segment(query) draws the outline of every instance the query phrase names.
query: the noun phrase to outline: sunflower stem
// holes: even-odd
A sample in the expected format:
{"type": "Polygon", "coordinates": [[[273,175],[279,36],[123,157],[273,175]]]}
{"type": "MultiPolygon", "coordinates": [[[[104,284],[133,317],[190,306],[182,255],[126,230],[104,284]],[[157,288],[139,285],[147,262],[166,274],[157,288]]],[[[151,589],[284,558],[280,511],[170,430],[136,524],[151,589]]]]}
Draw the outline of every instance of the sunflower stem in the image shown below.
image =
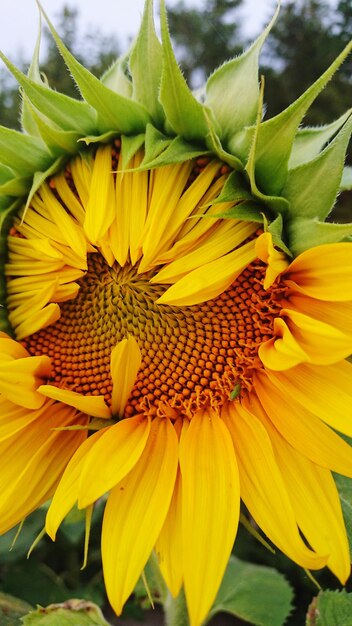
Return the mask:
{"type": "Polygon", "coordinates": [[[165,622],[166,626],[189,626],[189,621],[185,598],[184,592],[182,590],[179,595],[175,598],[168,592],[164,602],[165,622]]]}

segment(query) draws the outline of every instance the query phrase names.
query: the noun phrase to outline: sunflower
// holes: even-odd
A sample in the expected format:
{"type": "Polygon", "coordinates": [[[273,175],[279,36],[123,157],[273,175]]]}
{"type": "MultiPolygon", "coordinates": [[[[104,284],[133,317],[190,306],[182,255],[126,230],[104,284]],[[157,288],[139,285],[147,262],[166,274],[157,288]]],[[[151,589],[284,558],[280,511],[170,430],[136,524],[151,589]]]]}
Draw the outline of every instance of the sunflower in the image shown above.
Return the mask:
{"type": "Polygon", "coordinates": [[[99,82],[68,51],[48,20],[54,38],[84,98],[76,102],[43,84],[38,65],[39,42],[27,77],[3,57],[23,89],[22,133],[0,127],[2,259],[2,282],[0,386],[1,532],[6,532],[51,497],[45,525],[53,540],[61,522],[74,505],[86,510],[88,523],[94,502],[108,493],[102,528],[102,555],[106,590],[115,612],[120,614],[154,548],[165,583],[174,597],[184,586],[191,626],[201,626],[220,585],[236,535],[242,500],[253,522],[288,557],[306,569],[329,568],[343,584],[350,573],[348,542],[332,471],[352,477],[351,447],[336,431],[352,437],[350,376],[352,367],[346,359],[352,351],[352,248],[347,239],[352,227],[323,222],[336,201],[351,127],[350,112],[319,130],[298,128],[305,112],[350,51],[351,45],[297,101],[276,117],[262,122],[263,86],[258,85],[258,55],[273,22],[245,53],[213,72],[199,101],[189,90],[173,56],[163,2],[161,6],[161,43],[154,32],[152,1],[147,1],[140,32],[128,57],[119,58],[99,82]]]}

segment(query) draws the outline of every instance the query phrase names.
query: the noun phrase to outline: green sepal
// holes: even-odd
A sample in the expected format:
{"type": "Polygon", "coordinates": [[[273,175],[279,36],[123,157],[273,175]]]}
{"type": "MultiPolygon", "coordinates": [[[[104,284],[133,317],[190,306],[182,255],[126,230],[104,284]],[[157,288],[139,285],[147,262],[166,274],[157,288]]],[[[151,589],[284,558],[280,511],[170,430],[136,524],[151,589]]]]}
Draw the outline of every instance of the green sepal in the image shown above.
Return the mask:
{"type": "Polygon", "coordinates": [[[74,130],[83,134],[93,133],[96,128],[96,114],[86,102],[80,101],[55,91],[42,84],[38,84],[29,78],[19,70],[0,52],[0,56],[17,81],[22,87],[23,91],[34,106],[44,115],[64,130],[74,130]]]}
{"type": "Polygon", "coordinates": [[[143,163],[151,162],[159,156],[171,143],[173,139],[165,135],[158,130],[151,124],[147,124],[146,128],[145,139],[145,155],[143,163]]]}
{"type": "Polygon", "coordinates": [[[48,148],[55,158],[64,154],[74,154],[79,150],[78,142],[81,137],[81,133],[74,130],[61,130],[54,122],[48,123],[46,118],[29,105],[27,105],[27,110],[31,112],[33,120],[36,124],[41,137],[48,148]]]}
{"type": "MultiPolygon", "coordinates": [[[[42,83],[39,66],[39,58],[41,34],[41,18],[39,13],[39,21],[38,34],[31,63],[28,72],[28,78],[39,84],[42,83]]],[[[28,106],[28,101],[22,96],[21,105],[21,126],[24,131],[33,136],[38,136],[39,132],[36,124],[32,116],[32,112],[28,106]]]]}
{"type": "Polygon", "coordinates": [[[40,9],[44,16],[50,30],[59,50],[79,89],[85,101],[95,109],[97,114],[97,126],[98,132],[102,133],[113,130],[125,134],[131,134],[143,132],[146,124],[149,120],[149,115],[145,107],[140,104],[113,91],[107,87],[79,62],[75,58],[63,43],[38,1],[40,9]]]}
{"type": "MultiPolygon", "coordinates": [[[[260,124],[257,137],[255,159],[256,180],[258,185],[267,194],[280,194],[286,181],[288,164],[295,136],[300,123],[307,110],[352,49],[352,42],[350,42],[336,59],[317,81],[300,96],[293,104],[276,116],[260,124]]],[[[246,132],[250,134],[251,129],[246,132]]]]}
{"type": "Polygon", "coordinates": [[[288,224],[287,228],[289,247],[295,256],[312,247],[328,243],[336,243],[344,240],[352,235],[352,224],[340,224],[321,222],[317,219],[313,220],[308,218],[299,218],[288,224]]]}
{"type": "Polygon", "coordinates": [[[143,133],[135,136],[131,136],[121,135],[121,141],[122,169],[125,169],[132,158],[138,151],[141,148],[145,141],[145,134],[143,133]]]}
{"type": "Polygon", "coordinates": [[[30,187],[31,183],[31,177],[16,177],[0,184],[0,194],[5,195],[19,197],[25,195],[30,187]]]}
{"type": "Polygon", "coordinates": [[[349,109],[348,111],[335,121],[322,127],[310,128],[304,128],[298,131],[294,141],[288,165],[289,169],[292,169],[315,158],[320,152],[325,145],[341,128],[351,114],[352,109],[349,109]]]}
{"type": "Polygon", "coordinates": [[[107,131],[107,132],[100,134],[87,136],[85,137],[80,137],[79,142],[84,143],[88,146],[91,144],[98,143],[109,143],[116,137],[120,134],[116,131],[107,131]]]}
{"type": "Polygon", "coordinates": [[[54,161],[46,170],[40,171],[36,171],[33,176],[32,184],[30,188],[26,199],[26,203],[24,211],[26,211],[29,206],[32,199],[34,195],[39,188],[47,178],[62,169],[64,165],[67,160],[63,155],[54,161]]]}
{"type": "Polygon", "coordinates": [[[190,141],[204,141],[209,132],[209,126],[205,108],[202,104],[195,99],[184,78],[176,60],[172,47],[167,20],[165,1],[161,0],[160,9],[163,60],[163,64],[160,87],[160,94],[159,98],[164,110],[168,124],[173,129],[174,133],[181,136],[190,141]]]}
{"type": "Polygon", "coordinates": [[[272,19],[267,27],[247,51],[235,58],[225,63],[210,76],[206,84],[206,94],[205,105],[209,106],[213,112],[220,129],[220,136],[222,143],[226,146],[229,138],[244,127],[255,123],[258,106],[259,94],[258,74],[259,70],[259,55],[262,47],[277,17],[279,10],[278,6],[272,19]]]}
{"type": "Polygon", "coordinates": [[[132,98],[132,83],[127,73],[129,53],[127,53],[118,58],[104,73],[100,78],[100,82],[113,91],[127,98],[132,98]]]}
{"type": "Polygon", "coordinates": [[[153,121],[157,126],[162,127],[165,120],[164,112],[158,98],[159,93],[162,69],[162,46],[156,34],[155,29],[153,15],[153,0],[146,0],[141,26],[130,56],[130,70],[133,81],[133,99],[144,105],[149,112],[153,121]]]}
{"type": "Polygon", "coordinates": [[[206,138],[205,137],[205,142],[210,151],[211,151],[221,160],[229,165],[233,169],[237,171],[244,171],[244,165],[240,159],[232,154],[228,152],[224,149],[218,136],[215,130],[209,124],[209,132],[206,138]]]}
{"type": "Polygon", "coordinates": [[[156,158],[151,161],[146,162],[144,158],[141,169],[146,169],[158,167],[165,165],[178,163],[193,159],[205,155],[211,155],[209,151],[194,144],[193,145],[185,140],[181,137],[175,137],[162,153],[160,153],[156,158]]]}
{"type": "Polygon", "coordinates": [[[13,217],[18,211],[22,203],[22,201],[18,199],[9,203],[7,198],[4,196],[0,198],[0,269],[1,267],[0,276],[0,330],[12,336],[13,336],[13,331],[8,319],[6,303],[7,294],[6,283],[6,278],[3,269],[4,264],[7,258],[7,238],[8,232],[13,222],[13,217]]]}
{"type": "Polygon", "coordinates": [[[0,164],[0,184],[6,183],[7,182],[14,178],[15,175],[12,169],[2,164],[0,164]]]}
{"type": "Polygon", "coordinates": [[[289,171],[282,193],[290,203],[289,212],[292,220],[297,217],[316,218],[323,220],[328,216],[335,202],[341,180],[346,150],[352,132],[352,117],[350,117],[333,141],[314,159],[289,171]]]}
{"type": "Polygon", "coordinates": [[[259,101],[258,100],[257,123],[254,129],[252,143],[245,169],[249,178],[250,188],[253,199],[256,199],[260,201],[272,211],[276,213],[287,213],[289,207],[288,202],[285,198],[274,196],[269,196],[265,194],[258,188],[256,178],[256,156],[257,144],[261,123],[263,107],[264,79],[262,79],[259,101]]]}
{"type": "Polygon", "coordinates": [[[271,233],[273,242],[275,246],[282,250],[287,255],[290,257],[294,256],[283,240],[283,227],[284,227],[282,215],[280,213],[273,221],[269,222],[267,220],[265,215],[264,217],[264,228],[265,232],[271,233]]]}
{"type": "Polygon", "coordinates": [[[223,187],[219,196],[211,203],[213,204],[225,202],[238,202],[246,200],[252,200],[252,196],[248,190],[243,175],[237,171],[233,171],[228,177],[223,187]]]}
{"type": "Polygon", "coordinates": [[[237,204],[229,209],[225,211],[210,215],[205,215],[201,217],[206,218],[210,218],[233,219],[245,221],[251,221],[261,223],[263,223],[263,207],[253,202],[249,201],[244,201],[237,204]]]}
{"type": "Polygon", "coordinates": [[[342,176],[339,189],[341,191],[345,191],[352,190],[352,167],[350,166],[346,166],[343,170],[342,176]]]}
{"type": "Polygon", "coordinates": [[[0,162],[9,167],[17,174],[21,176],[32,175],[33,171],[45,168],[49,165],[52,160],[52,156],[47,150],[44,143],[38,138],[29,136],[15,130],[0,126],[0,162]]]}

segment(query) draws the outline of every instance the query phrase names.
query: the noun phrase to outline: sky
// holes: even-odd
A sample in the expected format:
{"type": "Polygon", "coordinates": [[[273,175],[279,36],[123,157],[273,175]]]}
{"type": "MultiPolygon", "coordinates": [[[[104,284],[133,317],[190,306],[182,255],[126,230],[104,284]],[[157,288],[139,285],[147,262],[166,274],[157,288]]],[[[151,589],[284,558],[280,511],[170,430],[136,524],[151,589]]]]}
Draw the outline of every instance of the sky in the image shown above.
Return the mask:
{"type": "MultiPolygon", "coordinates": [[[[65,4],[78,9],[82,26],[81,32],[85,33],[90,29],[99,29],[104,35],[116,34],[118,41],[124,44],[137,32],[140,23],[144,0],[41,0],[43,7],[55,25],[55,16],[65,4]]],[[[30,57],[36,40],[38,24],[38,13],[35,0],[0,0],[0,48],[6,55],[15,60],[18,52],[22,51],[24,59],[30,57]]],[[[260,30],[261,26],[269,20],[276,0],[244,0],[242,10],[244,31],[247,36],[256,36],[260,30]]],[[[187,0],[187,4],[194,4],[201,7],[203,0],[187,0]]],[[[165,0],[168,6],[175,4],[176,0],[165,0]]]]}

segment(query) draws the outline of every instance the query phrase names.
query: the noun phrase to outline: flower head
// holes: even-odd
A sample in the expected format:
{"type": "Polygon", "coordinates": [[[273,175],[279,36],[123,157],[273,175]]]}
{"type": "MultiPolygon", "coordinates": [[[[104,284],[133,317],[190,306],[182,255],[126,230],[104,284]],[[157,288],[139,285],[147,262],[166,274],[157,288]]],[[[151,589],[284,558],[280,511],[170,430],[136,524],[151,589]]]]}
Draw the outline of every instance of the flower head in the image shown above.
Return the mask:
{"type": "Polygon", "coordinates": [[[161,7],[162,44],[154,32],[151,1],[147,1],[141,29],[129,57],[118,60],[99,82],[75,60],[48,23],[84,99],[78,102],[51,90],[41,82],[36,55],[27,77],[5,60],[23,89],[23,134],[0,128],[1,196],[3,242],[0,380],[0,456],[2,460],[1,533],[7,530],[52,496],[45,529],[53,539],[63,518],[75,504],[88,511],[97,499],[108,492],[102,535],[104,577],[111,604],[119,615],[154,547],[170,593],[176,596],[184,585],[192,626],[202,624],[218,589],[236,535],[241,499],[264,534],[295,562],[310,570],[328,566],[343,583],[350,572],[348,545],[337,491],[330,470],[352,476],[351,448],[335,431],[352,436],[349,414],[351,365],[345,359],[352,351],[352,247],[345,240],[352,226],[324,223],[338,192],[351,125],[348,113],[327,127],[308,132],[298,129],[304,113],[349,52],[348,47],[322,77],[282,114],[262,122],[263,90],[258,86],[257,67],[259,52],[271,25],[243,55],[223,65],[208,80],[202,100],[197,100],[188,88],[173,56],[163,3],[161,7]]]}

